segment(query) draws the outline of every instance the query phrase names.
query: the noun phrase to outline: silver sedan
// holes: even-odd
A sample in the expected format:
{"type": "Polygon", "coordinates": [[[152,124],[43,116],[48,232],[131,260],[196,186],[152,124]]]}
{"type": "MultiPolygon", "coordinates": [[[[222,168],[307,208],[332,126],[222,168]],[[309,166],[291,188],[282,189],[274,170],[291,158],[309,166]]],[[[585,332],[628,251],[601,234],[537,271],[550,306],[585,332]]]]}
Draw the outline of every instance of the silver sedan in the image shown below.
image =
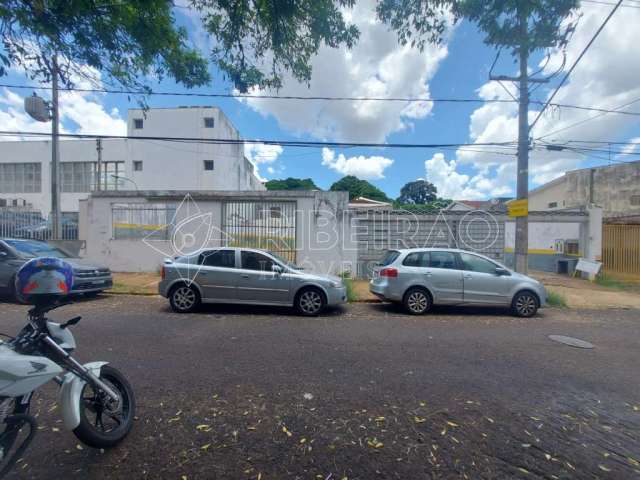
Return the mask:
{"type": "Polygon", "coordinates": [[[535,279],[515,272],[495,261],[477,253],[454,249],[434,248],[430,249],[410,249],[388,250],[380,264],[375,267],[370,285],[370,291],[383,300],[402,303],[409,314],[424,314],[435,304],[449,305],[468,304],[503,306],[510,307],[515,315],[523,317],[531,317],[537,312],[538,308],[545,305],[547,296],[544,286],[535,279]]]}
{"type": "Polygon", "coordinates": [[[203,250],[192,255],[179,257],[164,262],[161,272],[162,279],[159,285],[159,294],[168,299],[173,310],[179,313],[194,312],[201,303],[224,303],[293,306],[299,314],[307,316],[318,315],[325,307],[346,302],[346,288],[341,278],[336,276],[308,273],[269,252],[245,248],[220,248],[203,250]]]}

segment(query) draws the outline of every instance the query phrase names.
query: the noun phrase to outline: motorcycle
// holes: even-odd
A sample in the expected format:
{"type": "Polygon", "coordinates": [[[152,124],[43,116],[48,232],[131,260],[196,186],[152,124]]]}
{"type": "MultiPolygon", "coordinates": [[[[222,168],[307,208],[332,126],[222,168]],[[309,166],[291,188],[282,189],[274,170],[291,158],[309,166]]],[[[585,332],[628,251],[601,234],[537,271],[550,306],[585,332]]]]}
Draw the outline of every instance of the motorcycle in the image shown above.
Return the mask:
{"type": "Polygon", "coordinates": [[[81,442],[93,448],[109,448],[115,446],[125,438],[132,428],[135,412],[135,401],[132,387],[122,373],[104,361],[91,362],[82,365],[71,356],[76,347],[75,339],[69,329],[81,320],[80,315],[60,324],[51,321],[45,316],[52,310],[71,303],[67,302],[35,307],[29,310],[28,323],[16,337],[6,342],[0,341],[0,478],[4,476],[24,453],[37,431],[37,421],[29,412],[30,402],[35,390],[51,380],[59,384],[59,398],[64,428],[72,431],[81,442]],[[28,435],[21,434],[22,429],[28,429],[28,435]],[[18,437],[25,437],[17,443],[18,437]]]}

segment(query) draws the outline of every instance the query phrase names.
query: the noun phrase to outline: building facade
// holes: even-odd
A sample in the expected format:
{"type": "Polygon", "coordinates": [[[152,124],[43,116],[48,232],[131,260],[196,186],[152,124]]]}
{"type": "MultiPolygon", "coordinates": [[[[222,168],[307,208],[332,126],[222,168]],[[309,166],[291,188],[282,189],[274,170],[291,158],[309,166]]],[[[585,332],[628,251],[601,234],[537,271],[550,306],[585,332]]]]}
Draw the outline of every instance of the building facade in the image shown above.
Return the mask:
{"type": "Polygon", "coordinates": [[[634,161],[606,166],[575,170],[567,172],[562,176],[529,192],[529,211],[536,211],[557,210],[574,208],[592,204],[602,207],[604,217],[608,219],[631,217],[640,215],[640,161],[634,161]]]}
{"type": "MultiPolygon", "coordinates": [[[[242,143],[231,144],[198,142],[207,139],[240,140],[239,133],[222,111],[216,107],[180,107],[143,110],[133,109],[128,111],[127,139],[77,140],[60,140],[60,168],[61,212],[66,213],[78,212],[80,200],[87,198],[90,192],[100,190],[173,190],[260,191],[266,189],[254,172],[254,167],[245,157],[242,143]],[[140,137],[167,137],[196,139],[189,142],[156,140],[140,137]]],[[[0,205],[29,206],[47,216],[50,210],[51,141],[20,141],[0,142],[0,205]]]]}

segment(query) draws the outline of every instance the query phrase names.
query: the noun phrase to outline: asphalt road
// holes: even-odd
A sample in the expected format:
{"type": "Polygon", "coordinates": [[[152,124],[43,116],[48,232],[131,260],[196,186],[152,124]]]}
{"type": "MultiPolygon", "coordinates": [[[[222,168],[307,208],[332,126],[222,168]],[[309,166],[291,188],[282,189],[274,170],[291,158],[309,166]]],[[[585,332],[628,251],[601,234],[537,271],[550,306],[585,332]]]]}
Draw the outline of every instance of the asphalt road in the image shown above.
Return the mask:
{"type": "MultiPolygon", "coordinates": [[[[43,389],[33,404],[42,430],[10,478],[76,478],[275,479],[566,478],[632,478],[640,475],[640,388],[638,383],[640,312],[636,310],[589,311],[545,309],[534,319],[517,319],[500,310],[440,309],[424,317],[411,317],[386,304],[355,304],[317,318],[300,318],[285,309],[213,307],[197,315],[173,315],[162,298],[114,296],[65,307],[52,316],[60,320],[80,313],[85,318],[73,329],[79,346],[76,357],[81,361],[106,360],[124,372],[133,383],[139,407],[133,432],[118,448],[103,452],[80,446],[71,432],[62,432],[54,387],[43,389]],[[547,339],[550,334],[568,335],[594,343],[592,351],[568,347],[547,339]]],[[[2,332],[13,333],[22,325],[26,307],[0,304],[2,332]]]]}

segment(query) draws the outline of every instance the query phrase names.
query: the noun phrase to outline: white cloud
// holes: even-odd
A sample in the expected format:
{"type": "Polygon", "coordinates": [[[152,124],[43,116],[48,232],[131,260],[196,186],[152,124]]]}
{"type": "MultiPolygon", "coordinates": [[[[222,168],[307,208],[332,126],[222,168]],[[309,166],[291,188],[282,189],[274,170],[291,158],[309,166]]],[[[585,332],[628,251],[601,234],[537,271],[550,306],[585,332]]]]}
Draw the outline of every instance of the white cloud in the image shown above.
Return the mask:
{"type": "Polygon", "coordinates": [[[637,137],[630,139],[628,144],[623,146],[620,151],[623,152],[623,155],[627,155],[632,154],[637,151],[638,147],[640,143],[640,137],[637,137]]]}
{"type": "MultiPolygon", "coordinates": [[[[252,90],[252,94],[267,93],[298,96],[380,97],[413,97],[428,98],[430,93],[428,84],[448,52],[446,46],[427,46],[423,53],[408,46],[399,46],[395,33],[377,20],[374,0],[364,0],[357,3],[347,14],[360,29],[360,37],[356,46],[350,51],[322,46],[312,62],[313,74],[309,85],[299,83],[289,76],[284,79],[284,86],[277,92],[252,90]]],[[[413,121],[430,115],[433,105],[429,102],[323,101],[303,101],[252,98],[241,100],[263,115],[275,117],[281,126],[291,131],[310,134],[316,138],[350,141],[383,141],[390,134],[410,127],[413,121]]]]}
{"type": "Polygon", "coordinates": [[[328,148],[322,148],[322,164],[343,175],[353,175],[361,179],[369,180],[372,179],[380,179],[384,178],[384,170],[393,164],[393,160],[380,156],[373,156],[369,157],[361,156],[347,158],[342,154],[336,156],[334,151],[328,148]]]}
{"type": "Polygon", "coordinates": [[[277,170],[273,165],[276,161],[283,151],[283,147],[279,145],[273,145],[258,143],[244,143],[244,154],[254,166],[254,171],[260,180],[264,180],[259,173],[259,165],[264,164],[270,165],[266,168],[269,174],[274,174],[277,170]]]}
{"type": "MultiPolygon", "coordinates": [[[[626,9],[618,10],[554,99],[554,103],[614,108],[640,97],[640,59],[637,55],[636,25],[640,24],[640,9],[626,9]]],[[[515,194],[515,148],[507,149],[495,147],[458,148],[454,161],[446,162],[444,156],[432,159],[432,166],[439,165],[444,171],[430,173],[453,198],[482,198],[515,194]],[[462,166],[476,170],[476,175],[462,175],[457,171],[462,166]]],[[[469,137],[475,143],[516,141],[518,136],[517,103],[488,103],[475,110],[470,116],[469,137]]],[[[571,140],[624,140],[621,136],[627,131],[640,123],[636,118],[624,115],[608,114],[546,137],[546,141],[565,142],[571,140]]],[[[584,155],[568,150],[549,152],[538,143],[538,148],[530,152],[530,179],[535,186],[563,175],[565,171],[578,168],[585,159],[584,155]]],[[[610,10],[610,6],[583,4],[582,17],[567,49],[566,69],[571,66],[610,10]]],[[[531,133],[534,139],[549,134],[596,115],[596,113],[564,108],[557,111],[550,107],[531,133]]],[[[477,91],[481,99],[510,99],[509,94],[496,82],[488,82],[477,91]]],[[[544,73],[549,75],[562,64],[562,52],[551,52],[551,60],[544,73]]],[[[528,118],[531,123],[538,114],[534,104],[528,118]]],[[[640,102],[629,107],[629,111],[638,110],[640,102]]],[[[634,145],[626,145],[623,149],[634,151],[634,145]]],[[[515,88],[505,83],[513,94],[517,95],[515,88]]]]}
{"type": "MultiPolygon", "coordinates": [[[[113,109],[108,112],[103,104],[105,94],[71,91],[60,91],[59,96],[60,133],[98,134],[105,135],[126,135],[127,129],[126,121],[121,118],[118,109],[113,109]]],[[[13,131],[44,132],[49,133],[51,129],[51,123],[34,121],[24,110],[24,98],[8,89],[4,88],[0,94],[0,130],[13,131]]],[[[101,76],[98,71],[90,67],[85,67],[82,76],[75,74],[71,79],[75,86],[82,89],[95,88],[102,88],[101,76]]],[[[12,137],[0,137],[1,140],[35,139],[32,137],[10,136],[12,137]]],[[[46,90],[37,93],[48,101],[51,97],[50,91],[46,90]]]]}

